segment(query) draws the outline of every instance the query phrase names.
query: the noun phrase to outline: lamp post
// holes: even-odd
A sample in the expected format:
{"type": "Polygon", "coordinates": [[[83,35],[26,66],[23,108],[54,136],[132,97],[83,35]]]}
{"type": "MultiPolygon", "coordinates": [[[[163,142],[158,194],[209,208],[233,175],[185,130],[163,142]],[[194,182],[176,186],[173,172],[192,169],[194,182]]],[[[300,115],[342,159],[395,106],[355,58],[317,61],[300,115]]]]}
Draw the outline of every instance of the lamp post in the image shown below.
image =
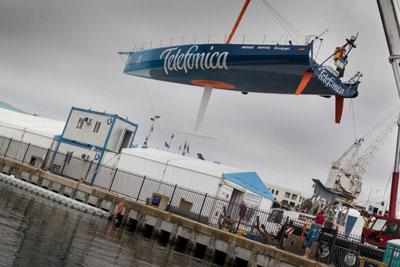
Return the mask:
{"type": "Polygon", "coordinates": [[[156,120],[160,118],[160,116],[159,115],[155,115],[155,116],[150,118],[150,119],[152,122],[151,126],[148,133],[147,134],[144,141],[143,148],[147,148],[147,147],[151,134],[154,130],[154,126],[156,122],[156,120]]]}

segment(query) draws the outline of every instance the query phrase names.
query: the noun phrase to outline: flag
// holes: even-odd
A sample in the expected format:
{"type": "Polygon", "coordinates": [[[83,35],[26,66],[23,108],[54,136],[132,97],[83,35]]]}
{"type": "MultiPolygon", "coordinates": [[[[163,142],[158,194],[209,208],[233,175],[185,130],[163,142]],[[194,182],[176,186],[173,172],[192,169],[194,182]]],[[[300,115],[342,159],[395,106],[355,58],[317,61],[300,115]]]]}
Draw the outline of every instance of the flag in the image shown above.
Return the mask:
{"type": "Polygon", "coordinates": [[[168,148],[169,150],[170,146],[166,141],[164,145],[164,146],[168,148]]]}
{"type": "Polygon", "coordinates": [[[197,155],[198,159],[203,160],[205,160],[202,154],[201,153],[197,153],[197,155]]]}
{"type": "Polygon", "coordinates": [[[188,141],[185,141],[182,152],[182,155],[185,155],[187,150],[188,145],[187,142],[188,141]]]}
{"type": "Polygon", "coordinates": [[[153,132],[154,130],[153,124],[150,129],[150,132],[153,132]]]}
{"type": "Polygon", "coordinates": [[[189,150],[189,143],[187,146],[186,152],[189,154],[190,153],[189,150]]]}
{"type": "Polygon", "coordinates": [[[174,134],[172,134],[170,138],[172,140],[174,138],[174,134]]]}

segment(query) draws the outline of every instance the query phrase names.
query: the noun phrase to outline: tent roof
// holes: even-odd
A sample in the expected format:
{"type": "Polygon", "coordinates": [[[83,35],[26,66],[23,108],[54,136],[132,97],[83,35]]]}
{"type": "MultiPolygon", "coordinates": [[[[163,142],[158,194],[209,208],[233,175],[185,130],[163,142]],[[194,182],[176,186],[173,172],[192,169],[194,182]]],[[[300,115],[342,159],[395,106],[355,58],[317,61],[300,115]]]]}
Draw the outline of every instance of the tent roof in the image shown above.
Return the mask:
{"type": "Polygon", "coordinates": [[[127,149],[123,149],[122,154],[130,155],[160,163],[167,164],[171,166],[174,166],[205,174],[214,176],[218,178],[222,178],[224,173],[245,172],[245,170],[217,163],[184,156],[178,154],[172,153],[165,151],[152,148],[129,148],[127,149]]]}
{"type": "Polygon", "coordinates": [[[267,199],[274,201],[274,198],[269,190],[265,184],[257,174],[256,172],[241,172],[239,173],[224,173],[223,177],[227,180],[239,185],[244,188],[252,192],[262,196],[267,199]]]}
{"type": "Polygon", "coordinates": [[[15,111],[12,111],[8,109],[0,108],[0,126],[3,125],[10,127],[21,129],[26,128],[27,131],[39,134],[53,138],[54,135],[61,134],[65,124],[65,122],[56,120],[43,118],[41,117],[15,111]]]}
{"type": "Polygon", "coordinates": [[[262,196],[267,199],[274,201],[274,199],[268,188],[257,174],[256,172],[249,172],[245,170],[221,164],[180,155],[152,148],[131,148],[127,149],[123,149],[122,154],[130,155],[141,158],[164,164],[177,167],[200,173],[213,176],[220,179],[224,178],[229,181],[240,186],[245,189],[262,196]]]}
{"type": "Polygon", "coordinates": [[[12,111],[23,113],[27,113],[11,105],[4,102],[0,101],[0,108],[5,109],[12,111]]]}

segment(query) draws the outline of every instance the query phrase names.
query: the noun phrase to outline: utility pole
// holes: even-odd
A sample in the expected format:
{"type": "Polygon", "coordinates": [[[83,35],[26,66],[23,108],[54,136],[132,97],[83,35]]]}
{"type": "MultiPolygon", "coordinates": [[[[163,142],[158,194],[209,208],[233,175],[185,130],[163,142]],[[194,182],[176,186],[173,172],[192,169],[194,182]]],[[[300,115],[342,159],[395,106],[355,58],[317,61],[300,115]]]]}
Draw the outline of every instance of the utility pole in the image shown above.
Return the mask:
{"type": "MultiPolygon", "coordinates": [[[[390,55],[389,60],[392,66],[395,80],[399,98],[400,96],[400,33],[399,22],[398,17],[396,12],[396,8],[398,8],[393,0],[377,0],[379,10],[383,26],[390,55]]],[[[393,174],[392,175],[392,179],[390,199],[389,208],[389,218],[396,218],[396,213],[397,199],[399,178],[400,140],[400,116],[397,123],[398,127],[398,132],[396,150],[393,174]]]]}
{"type": "Polygon", "coordinates": [[[151,126],[148,133],[147,134],[144,141],[143,148],[147,148],[147,147],[151,134],[154,130],[154,126],[156,122],[156,120],[160,118],[160,116],[159,115],[155,115],[155,116],[150,118],[150,119],[152,122],[151,126]]]}

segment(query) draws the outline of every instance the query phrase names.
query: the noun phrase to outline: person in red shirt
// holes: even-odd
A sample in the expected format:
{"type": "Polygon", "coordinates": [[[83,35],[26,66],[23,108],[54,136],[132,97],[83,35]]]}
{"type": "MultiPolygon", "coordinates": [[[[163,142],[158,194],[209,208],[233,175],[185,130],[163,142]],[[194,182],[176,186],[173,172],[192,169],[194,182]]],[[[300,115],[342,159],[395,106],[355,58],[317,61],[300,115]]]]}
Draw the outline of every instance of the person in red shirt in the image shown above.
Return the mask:
{"type": "Polygon", "coordinates": [[[318,226],[322,227],[324,223],[325,219],[324,215],[324,211],[320,211],[317,215],[315,221],[318,226]]]}

